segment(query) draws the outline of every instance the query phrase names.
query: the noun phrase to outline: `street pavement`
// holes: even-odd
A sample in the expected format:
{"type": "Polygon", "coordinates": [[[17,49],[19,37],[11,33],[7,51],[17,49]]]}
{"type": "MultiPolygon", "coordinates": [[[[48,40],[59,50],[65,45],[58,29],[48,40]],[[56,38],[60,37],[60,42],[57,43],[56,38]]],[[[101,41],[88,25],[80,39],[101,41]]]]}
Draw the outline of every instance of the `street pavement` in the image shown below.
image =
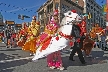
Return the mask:
{"type": "Polygon", "coordinates": [[[33,57],[34,56],[30,56],[29,53],[30,52],[22,51],[21,48],[18,47],[14,48],[6,48],[5,45],[6,44],[0,43],[0,72],[108,72],[108,51],[102,51],[102,50],[98,48],[94,48],[91,53],[92,57],[91,58],[89,57],[85,57],[85,59],[87,63],[88,64],[83,65],[83,63],[82,65],[78,58],[78,56],[74,56],[75,61],[73,62],[68,60],[69,55],[70,51],[71,50],[66,50],[61,52],[63,61],[63,64],[65,68],[66,69],[62,71],[55,69],[53,69],[53,70],[47,67],[46,58],[40,59],[40,60],[36,62],[32,62],[31,60],[33,57]]]}

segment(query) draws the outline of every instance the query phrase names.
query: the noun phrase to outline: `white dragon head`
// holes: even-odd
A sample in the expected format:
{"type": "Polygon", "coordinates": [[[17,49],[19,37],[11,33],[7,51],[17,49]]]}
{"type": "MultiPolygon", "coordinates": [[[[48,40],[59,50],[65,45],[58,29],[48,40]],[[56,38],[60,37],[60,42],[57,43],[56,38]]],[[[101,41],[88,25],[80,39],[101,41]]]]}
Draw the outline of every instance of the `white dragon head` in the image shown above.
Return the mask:
{"type": "Polygon", "coordinates": [[[83,19],[77,14],[76,10],[70,10],[72,11],[67,11],[65,14],[64,12],[66,23],[77,22],[79,22],[83,19]]]}

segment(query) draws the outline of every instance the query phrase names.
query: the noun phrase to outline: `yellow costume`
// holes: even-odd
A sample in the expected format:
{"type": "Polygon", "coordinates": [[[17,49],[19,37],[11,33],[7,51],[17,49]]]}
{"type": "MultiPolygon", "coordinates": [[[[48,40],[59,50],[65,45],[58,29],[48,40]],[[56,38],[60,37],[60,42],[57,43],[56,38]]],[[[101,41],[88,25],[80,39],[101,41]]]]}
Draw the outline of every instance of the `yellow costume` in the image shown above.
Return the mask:
{"type": "Polygon", "coordinates": [[[36,49],[35,47],[36,43],[35,39],[36,40],[35,38],[39,35],[40,31],[38,30],[40,30],[40,26],[39,22],[36,22],[36,19],[33,19],[30,26],[29,27],[27,33],[28,31],[27,40],[24,45],[22,49],[28,51],[32,52],[30,53],[35,53],[36,49]]]}

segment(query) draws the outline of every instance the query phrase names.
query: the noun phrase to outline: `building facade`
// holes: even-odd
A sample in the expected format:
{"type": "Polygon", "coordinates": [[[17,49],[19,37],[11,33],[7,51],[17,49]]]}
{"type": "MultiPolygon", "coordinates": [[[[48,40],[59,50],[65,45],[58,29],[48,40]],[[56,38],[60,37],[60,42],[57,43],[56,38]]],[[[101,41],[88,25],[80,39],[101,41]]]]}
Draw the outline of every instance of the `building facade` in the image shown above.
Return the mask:
{"type": "Polygon", "coordinates": [[[4,28],[3,16],[0,11],[0,30],[1,32],[4,28]]]}
{"type": "Polygon", "coordinates": [[[3,21],[3,16],[0,11],[0,25],[2,25],[3,21]]]}
{"type": "Polygon", "coordinates": [[[84,4],[83,6],[84,2],[83,4],[81,2],[82,6],[80,6],[72,1],[73,0],[47,0],[47,2],[46,2],[37,10],[38,14],[38,19],[41,25],[41,31],[43,31],[45,27],[45,23],[46,25],[47,23],[53,14],[53,11],[56,9],[58,9],[59,13],[59,21],[60,23],[63,17],[63,14],[69,10],[76,9],[79,14],[82,14],[83,12],[83,8],[84,4]]]}
{"type": "Polygon", "coordinates": [[[60,23],[63,17],[63,13],[64,13],[69,10],[74,9],[76,9],[78,13],[79,14],[81,15],[85,13],[89,15],[90,15],[91,18],[88,19],[88,16],[86,21],[87,23],[87,31],[91,31],[90,30],[93,25],[93,24],[98,23],[101,27],[105,28],[105,17],[102,12],[102,7],[95,2],[95,0],[47,0],[47,2],[46,2],[37,10],[38,14],[38,21],[39,19],[41,26],[42,24],[42,30],[44,30],[45,23],[46,25],[48,21],[49,20],[51,15],[52,15],[54,10],[57,9],[58,9],[60,13],[59,12],[59,17],[60,23]]]}
{"type": "Polygon", "coordinates": [[[105,17],[104,19],[105,15],[104,17],[102,10],[102,7],[95,2],[95,0],[83,0],[84,2],[84,11],[83,12],[91,15],[91,18],[89,19],[87,19],[86,23],[87,21],[87,28],[89,32],[90,28],[91,30],[92,24],[98,23],[99,25],[100,26],[104,28],[105,28],[105,17]]]}

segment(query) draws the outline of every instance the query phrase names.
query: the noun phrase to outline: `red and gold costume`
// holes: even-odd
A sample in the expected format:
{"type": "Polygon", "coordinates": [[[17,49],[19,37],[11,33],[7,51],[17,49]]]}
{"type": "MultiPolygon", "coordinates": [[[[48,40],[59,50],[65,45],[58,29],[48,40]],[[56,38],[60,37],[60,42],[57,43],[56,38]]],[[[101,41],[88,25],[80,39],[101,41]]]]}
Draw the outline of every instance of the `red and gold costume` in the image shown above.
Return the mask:
{"type": "Polygon", "coordinates": [[[38,46],[42,45],[42,47],[41,50],[45,50],[45,48],[47,48],[48,45],[49,45],[50,42],[50,39],[51,39],[52,35],[54,35],[57,31],[58,30],[58,25],[55,24],[52,24],[52,23],[49,24],[45,27],[45,31],[38,37],[36,41],[36,48],[38,48],[38,46]],[[44,43],[45,42],[45,43],[44,43]],[[43,45],[44,44],[44,45],[43,45]]]}
{"type": "Polygon", "coordinates": [[[85,20],[86,18],[84,16],[84,18],[80,24],[77,25],[79,26],[81,30],[81,35],[80,33],[81,37],[84,33],[88,32],[86,30],[86,21],[85,20]]]}
{"type": "Polygon", "coordinates": [[[26,23],[24,23],[24,27],[19,31],[18,36],[17,34],[18,40],[17,44],[20,48],[21,47],[25,44],[26,40],[27,32],[27,28],[26,23]]]}
{"type": "MultiPolygon", "coordinates": [[[[83,36],[85,32],[86,34],[86,37],[83,41],[83,47],[82,49],[81,47],[82,51],[83,49],[86,55],[90,55],[90,53],[94,45],[93,39],[92,41],[89,37],[89,34],[86,33],[87,32],[86,29],[86,20],[85,22],[86,18],[85,16],[83,20],[82,20],[81,24],[79,24],[81,30],[81,34],[79,35],[83,36]]],[[[93,30],[94,30],[94,29],[93,28],[93,30]]]]}
{"type": "Polygon", "coordinates": [[[98,34],[102,34],[100,33],[104,30],[100,27],[99,26],[97,23],[94,27],[92,27],[90,34],[91,38],[93,39],[97,38],[98,34]]]}
{"type": "Polygon", "coordinates": [[[24,45],[22,49],[26,51],[30,51],[31,53],[35,53],[36,49],[35,47],[36,43],[35,39],[36,40],[35,38],[39,35],[40,31],[40,26],[39,22],[36,21],[36,16],[34,16],[30,26],[29,27],[27,31],[28,32],[27,36],[27,40],[24,45]]]}
{"type": "Polygon", "coordinates": [[[85,53],[88,57],[90,55],[91,51],[94,46],[94,41],[89,38],[89,35],[86,35],[86,37],[83,42],[83,46],[82,51],[83,49],[85,53]]]}

